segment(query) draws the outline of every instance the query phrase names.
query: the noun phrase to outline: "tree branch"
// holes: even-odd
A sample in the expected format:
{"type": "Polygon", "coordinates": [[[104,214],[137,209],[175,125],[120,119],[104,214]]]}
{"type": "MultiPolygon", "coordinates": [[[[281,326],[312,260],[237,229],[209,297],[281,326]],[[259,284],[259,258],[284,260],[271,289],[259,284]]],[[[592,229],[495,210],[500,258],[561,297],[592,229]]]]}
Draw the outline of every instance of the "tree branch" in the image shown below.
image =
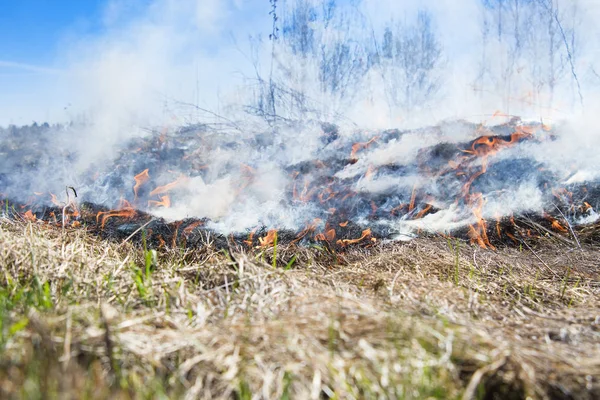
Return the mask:
{"type": "Polygon", "coordinates": [[[571,72],[574,79],[577,85],[578,93],[580,101],[581,106],[583,107],[583,97],[580,82],[577,75],[571,50],[569,46],[566,34],[558,16],[558,12],[554,12],[554,18],[559,28],[567,53],[568,60],[571,68],[571,72]]]}

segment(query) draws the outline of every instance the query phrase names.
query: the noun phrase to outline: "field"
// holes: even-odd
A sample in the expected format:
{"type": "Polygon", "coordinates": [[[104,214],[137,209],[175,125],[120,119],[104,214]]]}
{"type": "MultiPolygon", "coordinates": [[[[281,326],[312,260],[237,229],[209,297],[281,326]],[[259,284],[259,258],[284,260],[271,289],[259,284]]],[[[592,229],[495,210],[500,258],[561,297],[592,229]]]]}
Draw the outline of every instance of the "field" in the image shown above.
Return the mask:
{"type": "Polygon", "coordinates": [[[574,249],[550,236],[520,246],[488,251],[453,238],[430,237],[335,253],[318,246],[273,245],[268,248],[218,250],[208,237],[205,244],[191,249],[150,249],[143,243],[102,239],[83,228],[67,228],[3,218],[0,222],[1,289],[0,294],[0,398],[200,398],[269,399],[316,398],[444,398],[518,399],[522,398],[591,399],[600,397],[600,251],[590,244],[574,249]]]}

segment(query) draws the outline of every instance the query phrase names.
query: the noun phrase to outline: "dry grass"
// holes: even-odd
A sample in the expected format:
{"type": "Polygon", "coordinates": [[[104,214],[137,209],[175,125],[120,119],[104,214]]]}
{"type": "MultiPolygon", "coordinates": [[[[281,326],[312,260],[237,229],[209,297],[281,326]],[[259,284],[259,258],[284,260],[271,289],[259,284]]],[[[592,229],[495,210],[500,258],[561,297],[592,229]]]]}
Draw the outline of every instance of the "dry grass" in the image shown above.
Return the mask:
{"type": "Polygon", "coordinates": [[[272,250],[217,252],[210,244],[194,250],[154,251],[103,241],[80,230],[59,230],[42,225],[0,220],[0,321],[1,325],[0,398],[55,398],[346,398],[600,398],[600,278],[598,249],[571,250],[556,243],[540,243],[534,248],[483,251],[460,242],[441,239],[421,239],[406,243],[386,244],[374,249],[335,256],[316,248],[278,247],[276,270],[272,266],[272,250]],[[295,261],[290,271],[284,268],[294,256],[295,261]]]}

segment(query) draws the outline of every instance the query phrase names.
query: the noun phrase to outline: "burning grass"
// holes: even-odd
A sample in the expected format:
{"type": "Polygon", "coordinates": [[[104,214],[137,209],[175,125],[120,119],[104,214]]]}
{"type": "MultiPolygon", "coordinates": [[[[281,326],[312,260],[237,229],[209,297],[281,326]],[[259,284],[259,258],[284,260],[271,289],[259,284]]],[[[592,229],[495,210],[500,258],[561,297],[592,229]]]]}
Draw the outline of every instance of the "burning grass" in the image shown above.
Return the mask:
{"type": "Polygon", "coordinates": [[[149,248],[150,244],[102,240],[83,229],[60,229],[47,224],[1,219],[0,224],[0,264],[2,268],[0,299],[1,344],[0,389],[1,398],[37,398],[42,393],[61,398],[269,398],[596,398],[600,395],[600,273],[597,268],[598,249],[584,243],[581,251],[551,237],[521,247],[490,252],[456,239],[428,238],[336,253],[319,246],[305,247],[274,241],[249,251],[234,243],[225,251],[207,236],[194,248],[149,248]]]}

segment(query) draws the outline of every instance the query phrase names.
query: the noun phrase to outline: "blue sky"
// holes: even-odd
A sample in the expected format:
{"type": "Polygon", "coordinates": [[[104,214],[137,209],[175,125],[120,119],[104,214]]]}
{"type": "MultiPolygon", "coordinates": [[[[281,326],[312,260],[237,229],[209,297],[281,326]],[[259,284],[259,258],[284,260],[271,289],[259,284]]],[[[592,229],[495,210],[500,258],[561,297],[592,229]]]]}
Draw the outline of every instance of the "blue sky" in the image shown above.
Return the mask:
{"type": "MultiPolygon", "coordinates": [[[[24,124],[42,120],[65,120],[73,116],[67,112],[73,103],[82,105],[81,96],[92,98],[101,88],[79,90],[82,83],[81,72],[100,67],[110,61],[111,54],[116,53],[137,58],[125,65],[157,63],[168,49],[170,40],[174,42],[189,34],[184,43],[174,44],[173,54],[164,55],[173,64],[184,65],[179,58],[181,53],[214,52],[228,37],[227,29],[237,29],[255,18],[268,17],[269,3],[265,0],[125,0],[0,0],[0,126],[11,123],[24,124]],[[217,27],[217,22],[225,22],[217,27]]],[[[159,70],[151,71],[150,76],[159,76],[171,66],[167,63],[159,70]]],[[[89,79],[99,78],[114,81],[104,71],[89,79]]],[[[123,76],[122,81],[131,81],[131,77],[123,76]]],[[[137,71],[132,71],[133,78],[137,78],[137,71]]],[[[117,87],[123,82],[116,81],[117,87]]]]}
{"type": "MultiPolygon", "coordinates": [[[[52,67],[56,62],[56,53],[61,42],[71,35],[86,35],[98,33],[101,28],[102,10],[105,2],[101,0],[0,0],[0,61],[44,67],[52,67]]],[[[2,66],[0,71],[6,73],[17,68],[2,66]]]]}
{"type": "Polygon", "coordinates": [[[68,100],[61,90],[56,76],[64,66],[61,57],[61,45],[75,37],[99,34],[102,28],[101,24],[104,2],[100,0],[0,0],[0,106],[4,110],[0,115],[0,125],[11,123],[21,124],[29,123],[33,120],[52,119],[63,119],[64,115],[59,112],[68,106],[68,100]]]}

